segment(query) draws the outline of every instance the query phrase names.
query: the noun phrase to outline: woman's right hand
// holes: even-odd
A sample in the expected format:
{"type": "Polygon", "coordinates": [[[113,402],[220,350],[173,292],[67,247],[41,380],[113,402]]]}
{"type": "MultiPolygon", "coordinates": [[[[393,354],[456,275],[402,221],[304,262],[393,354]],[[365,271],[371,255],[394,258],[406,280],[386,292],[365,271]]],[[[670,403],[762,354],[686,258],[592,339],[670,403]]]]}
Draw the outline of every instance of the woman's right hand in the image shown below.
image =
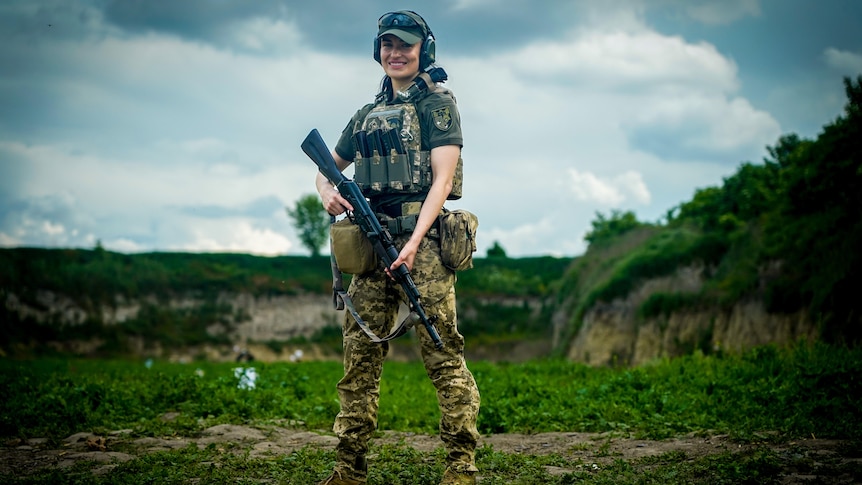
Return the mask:
{"type": "Polygon", "coordinates": [[[353,210],[352,205],[344,198],[341,195],[333,186],[329,185],[329,188],[324,188],[320,193],[323,206],[330,215],[337,216],[345,212],[345,210],[353,210]]]}
{"type": "MultiPolygon", "coordinates": [[[[328,213],[333,216],[337,216],[344,213],[346,210],[353,211],[353,207],[326,178],[322,173],[318,172],[316,175],[315,184],[321,198],[323,206],[328,213]]],[[[337,153],[333,151],[332,156],[340,170],[344,170],[351,162],[342,159],[337,153]]]]}

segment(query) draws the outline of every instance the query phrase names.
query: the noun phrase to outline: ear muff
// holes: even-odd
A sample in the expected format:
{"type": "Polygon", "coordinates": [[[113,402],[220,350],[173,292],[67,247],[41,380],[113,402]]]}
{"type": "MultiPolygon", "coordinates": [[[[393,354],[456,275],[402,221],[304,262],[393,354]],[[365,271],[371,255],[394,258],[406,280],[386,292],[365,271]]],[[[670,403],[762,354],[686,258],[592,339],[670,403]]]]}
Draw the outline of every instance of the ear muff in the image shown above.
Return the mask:
{"type": "Polygon", "coordinates": [[[429,34],[423,42],[420,54],[420,70],[424,71],[428,67],[434,63],[436,59],[436,47],[435,40],[432,33],[429,32],[429,34]]]}
{"type": "Polygon", "coordinates": [[[379,64],[381,61],[380,49],[381,43],[381,39],[378,37],[374,39],[373,59],[379,64]]]}
{"type": "MultiPolygon", "coordinates": [[[[420,52],[420,70],[424,70],[436,61],[436,46],[433,34],[429,32],[429,34],[423,42],[420,52]]],[[[381,45],[381,39],[376,37],[374,41],[373,56],[374,60],[378,63],[382,62],[380,53],[381,45]]]]}

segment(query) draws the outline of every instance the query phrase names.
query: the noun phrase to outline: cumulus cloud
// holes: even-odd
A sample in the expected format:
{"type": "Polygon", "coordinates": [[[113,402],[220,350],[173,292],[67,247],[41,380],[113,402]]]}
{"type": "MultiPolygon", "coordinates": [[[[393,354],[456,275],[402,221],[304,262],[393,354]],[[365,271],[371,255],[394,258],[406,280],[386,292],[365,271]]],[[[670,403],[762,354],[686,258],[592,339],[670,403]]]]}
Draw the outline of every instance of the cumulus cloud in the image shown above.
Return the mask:
{"type": "Polygon", "coordinates": [[[574,34],[566,41],[544,41],[528,46],[505,58],[505,64],[522,76],[548,83],[558,83],[599,90],[623,90],[637,92],[655,92],[671,96],[674,90],[680,88],[727,92],[738,89],[737,68],[732,61],[724,57],[710,44],[703,42],[692,44],[679,37],[664,35],[642,27],[631,31],[621,31],[617,29],[599,28],[574,34]]]}
{"type": "Polygon", "coordinates": [[[465,148],[465,206],[480,209],[482,242],[500,241],[504,248],[528,251],[538,243],[554,254],[579,244],[595,212],[612,208],[639,209],[639,217],[649,220],[660,217],[666,209],[692,195],[692,184],[705,185],[719,180],[743,160],[758,160],[765,146],[781,132],[775,119],[738,94],[740,87],[737,64],[706,42],[690,42],[680,37],[661,34],[638,20],[609,25],[596,16],[591,23],[556,40],[538,40],[487,58],[458,58],[448,63],[454,73],[473,71],[485,73],[480,77],[453,76],[451,84],[458,95],[466,130],[470,129],[465,148]],[[502,186],[520,195],[515,199],[498,198],[502,186]],[[557,221],[547,227],[534,222],[518,224],[518,220],[537,220],[557,221]],[[476,129],[488,125],[492,130],[476,129]]]}
{"type": "MultiPolygon", "coordinates": [[[[706,42],[690,43],[680,37],[663,35],[641,24],[626,30],[594,25],[588,29],[575,31],[564,40],[537,42],[494,60],[488,69],[493,71],[495,66],[508,66],[492,78],[502,85],[509,81],[528,91],[536,82],[545,88],[545,92],[532,94],[534,102],[550,91],[554,100],[536,103],[545,111],[540,119],[546,120],[569,115],[568,126],[587,120],[595,127],[607,123],[604,136],[618,129],[632,148],[667,159],[692,161],[707,160],[734,165],[760,151],[780,134],[780,124],[768,113],[754,108],[749,101],[737,95],[739,85],[737,65],[706,42]]],[[[521,114],[531,112],[528,102],[516,109],[521,114]]],[[[510,111],[517,101],[509,101],[502,109],[510,111]]],[[[494,103],[485,103],[485,109],[494,109],[494,103]]]]}
{"type": "Polygon", "coordinates": [[[190,251],[221,252],[245,252],[258,255],[274,256],[288,253],[292,248],[293,244],[284,234],[267,227],[257,227],[252,223],[246,220],[229,219],[209,220],[197,219],[192,226],[191,237],[185,242],[176,249],[190,251]]]}
{"type": "Polygon", "coordinates": [[[535,247],[540,246],[549,248],[542,253],[557,256],[567,256],[584,253],[585,247],[582,233],[571,232],[564,227],[561,231],[561,226],[566,226],[568,221],[561,219],[554,214],[548,214],[532,221],[521,223],[509,229],[504,229],[497,227],[482,228],[477,234],[477,246],[481,255],[496,242],[500,243],[508,255],[527,254],[535,254],[535,247]]]}
{"type": "MultiPolygon", "coordinates": [[[[264,254],[304,250],[289,240],[296,239],[283,208],[313,190],[314,166],[298,149],[303,136],[314,126],[333,135],[339,132],[349,113],[340,118],[319,108],[321,101],[351,107],[375,88],[374,67],[364,60],[309,53],[287,57],[243,56],[171,35],[144,30],[140,35],[115,35],[108,32],[97,38],[39,40],[23,49],[0,45],[0,58],[28,68],[12,71],[0,91],[0,103],[19,110],[8,113],[18,121],[12,126],[0,121],[0,201],[5,209],[0,227],[0,244],[89,247],[99,238],[106,248],[127,251],[160,249],[242,250],[264,254]],[[344,76],[368,79],[367,83],[344,83],[340,76],[320,76],[308,90],[308,78],[297,73],[323,72],[337,64],[344,76]],[[46,201],[65,193],[65,210],[44,210],[46,201]],[[232,221],[203,230],[192,234],[188,229],[219,218],[232,221]]],[[[264,44],[290,39],[288,24],[257,32],[264,44]]],[[[258,25],[253,20],[232,24],[237,34],[255,30],[258,25]]]]}
{"type": "Polygon", "coordinates": [[[74,195],[68,192],[61,192],[54,194],[50,194],[19,199],[6,199],[0,211],[0,243],[7,246],[30,245],[35,241],[40,241],[51,246],[92,246],[96,239],[92,232],[96,223],[80,206],[74,195]]]}
{"type": "MultiPolygon", "coordinates": [[[[287,5],[282,2],[105,2],[40,0],[0,5],[0,63],[7,66],[0,91],[4,115],[0,120],[0,245],[53,245],[92,246],[97,238],[109,249],[136,251],[156,249],[271,252],[304,252],[283,209],[313,191],[316,169],[297,146],[312,127],[319,129],[331,148],[353,111],[372,99],[382,72],[370,59],[369,32],[376,17],[365,4],[329,0],[287,5]],[[47,20],[64,19],[63,29],[46,30],[47,20]],[[358,11],[371,21],[360,25],[358,11]],[[318,27],[326,20],[326,36],[318,27]]],[[[778,134],[778,123],[762,106],[742,96],[740,70],[732,56],[708,42],[667,33],[645,18],[656,9],[715,25],[760,13],[756,1],[727,1],[717,10],[707,2],[622,0],[613,2],[503,2],[499,0],[461,0],[428,14],[440,39],[441,62],[450,74],[449,86],[457,95],[464,128],[465,197],[446,206],[468,208],[480,215],[480,247],[499,240],[510,254],[576,254],[583,249],[583,234],[597,210],[635,207],[650,219],[691,195],[694,186],[718,183],[740,160],[757,160],[778,134]]],[[[825,62],[836,69],[857,66],[857,54],[832,48],[824,53],[825,62]]]]}
{"type": "Polygon", "coordinates": [[[634,148],[656,154],[668,160],[708,160],[735,165],[779,136],[781,127],[768,113],[754,109],[746,99],[736,97],[729,99],[719,94],[710,96],[697,93],[677,98],[654,98],[646,101],[632,119],[622,122],[631,144],[634,148]]]}
{"type": "MultiPolygon", "coordinates": [[[[11,155],[5,160],[16,160],[16,190],[3,192],[5,203],[0,215],[0,243],[7,245],[28,245],[37,241],[53,246],[91,247],[98,238],[105,248],[124,251],[138,251],[155,249],[225,251],[237,251],[245,243],[250,253],[273,254],[297,248],[289,241],[294,235],[283,209],[290,203],[287,193],[301,194],[299,186],[310,186],[314,171],[300,166],[273,166],[250,173],[223,169],[209,170],[205,164],[187,163],[170,169],[138,161],[120,161],[61,151],[54,147],[7,144],[0,144],[0,155],[11,155]]],[[[217,147],[218,143],[191,142],[179,145],[197,147],[217,147]]]]}
{"type": "Polygon", "coordinates": [[[831,47],[825,50],[823,55],[827,65],[831,68],[836,70],[846,75],[857,75],[862,72],[862,54],[838,49],[831,47]]]}
{"type": "Polygon", "coordinates": [[[640,204],[649,204],[651,196],[640,174],[634,171],[629,171],[611,178],[601,178],[590,172],[583,172],[570,167],[569,172],[571,182],[570,189],[577,199],[596,203],[605,206],[617,207],[629,201],[640,204]]]}
{"type": "MultiPolygon", "coordinates": [[[[334,56],[306,50],[301,55],[278,57],[240,55],[173,36],[149,32],[138,36],[109,36],[81,41],[42,39],[25,49],[0,46],[0,59],[6,58],[11,65],[27,66],[7,73],[0,99],[16,109],[13,113],[19,121],[18,129],[35,130],[49,120],[58,135],[72,135],[77,144],[107,145],[106,138],[112,139],[114,147],[139,147],[157,140],[174,141],[216,139],[236,150],[240,138],[271,150],[273,138],[292,134],[299,140],[309,125],[317,124],[339,130],[345,121],[320,108],[321,99],[334,105],[351,106],[370,96],[377,84],[379,69],[365,59],[334,56]],[[320,75],[311,80],[305,73],[330,73],[337,64],[339,75],[320,75]],[[365,79],[345,84],[343,79],[365,79]]],[[[154,163],[167,159],[153,158],[154,163]]]]}

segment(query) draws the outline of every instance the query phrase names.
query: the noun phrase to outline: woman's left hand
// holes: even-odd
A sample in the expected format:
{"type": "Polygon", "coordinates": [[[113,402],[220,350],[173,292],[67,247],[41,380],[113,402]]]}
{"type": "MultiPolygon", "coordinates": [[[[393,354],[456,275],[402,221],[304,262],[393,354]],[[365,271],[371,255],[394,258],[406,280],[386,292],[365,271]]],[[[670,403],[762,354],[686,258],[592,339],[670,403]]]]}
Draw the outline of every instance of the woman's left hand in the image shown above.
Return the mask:
{"type": "Polygon", "coordinates": [[[419,248],[419,243],[410,239],[405,244],[401,250],[397,258],[390,267],[386,271],[389,276],[394,279],[392,272],[402,265],[406,263],[408,271],[412,271],[416,255],[419,248]]]}

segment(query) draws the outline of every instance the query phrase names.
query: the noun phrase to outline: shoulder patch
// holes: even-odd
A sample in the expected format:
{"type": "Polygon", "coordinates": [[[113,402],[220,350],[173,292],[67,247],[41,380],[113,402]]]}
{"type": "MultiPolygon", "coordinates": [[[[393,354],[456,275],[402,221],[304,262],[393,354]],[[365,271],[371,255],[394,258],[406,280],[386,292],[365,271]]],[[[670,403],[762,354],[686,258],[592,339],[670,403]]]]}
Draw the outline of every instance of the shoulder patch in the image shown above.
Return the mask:
{"type": "Polygon", "coordinates": [[[447,131],[451,128],[452,124],[452,117],[449,105],[435,110],[434,109],[431,113],[434,124],[439,130],[443,131],[447,131]]]}

